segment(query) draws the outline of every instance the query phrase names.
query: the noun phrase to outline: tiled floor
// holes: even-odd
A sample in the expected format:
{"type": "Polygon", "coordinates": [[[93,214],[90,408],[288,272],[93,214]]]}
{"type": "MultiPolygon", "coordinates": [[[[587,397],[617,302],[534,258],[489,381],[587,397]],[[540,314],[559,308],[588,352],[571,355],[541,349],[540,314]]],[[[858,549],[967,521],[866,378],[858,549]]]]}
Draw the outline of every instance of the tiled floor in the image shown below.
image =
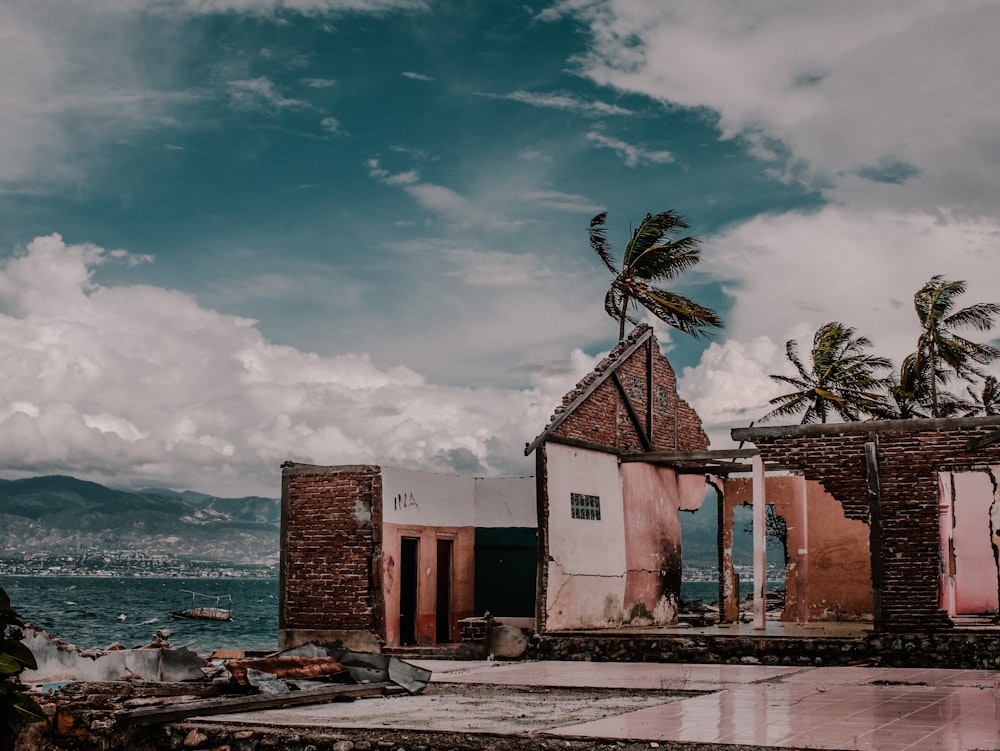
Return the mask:
{"type": "Polygon", "coordinates": [[[820,668],[642,663],[535,662],[498,664],[412,660],[433,670],[433,683],[494,686],[496,690],[471,696],[439,694],[367,700],[348,706],[303,707],[204,718],[208,721],[295,726],[398,728],[411,727],[434,732],[481,732],[522,735],[526,732],[564,738],[762,746],[803,749],[851,749],[867,751],[972,751],[976,749],[1000,749],[1000,671],[832,667],[820,668]],[[621,688],[624,701],[617,701],[605,690],[621,688]],[[692,692],[692,696],[668,697],[658,691],[692,692]],[[523,706],[519,721],[511,702],[517,700],[523,706]],[[601,689],[588,698],[586,688],[601,689]]]}
{"type": "Polygon", "coordinates": [[[1000,748],[1000,719],[998,715],[1000,673],[989,671],[853,668],[770,668],[762,666],[568,663],[523,663],[456,674],[440,673],[434,679],[446,682],[477,682],[504,685],[646,688],[669,688],[712,691],[701,695],[588,722],[548,729],[547,734],[554,736],[768,746],[779,748],[857,749],[876,751],[964,751],[1000,748]]]}

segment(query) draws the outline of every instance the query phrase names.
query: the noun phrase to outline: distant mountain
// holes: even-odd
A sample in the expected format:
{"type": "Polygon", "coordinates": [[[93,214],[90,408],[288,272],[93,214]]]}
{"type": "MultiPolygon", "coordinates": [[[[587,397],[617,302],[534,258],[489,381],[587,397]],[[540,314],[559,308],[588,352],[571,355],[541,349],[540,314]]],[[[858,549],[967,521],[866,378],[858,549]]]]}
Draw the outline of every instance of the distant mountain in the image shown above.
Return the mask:
{"type": "Polygon", "coordinates": [[[236,563],[273,563],[277,561],[279,544],[280,504],[279,500],[252,496],[241,498],[220,498],[191,491],[179,492],[162,489],[150,489],[136,492],[116,489],[66,476],[47,476],[18,480],[0,481],[0,549],[8,557],[22,557],[39,554],[79,553],[89,549],[123,551],[135,551],[184,559],[215,560],[236,563]]]}

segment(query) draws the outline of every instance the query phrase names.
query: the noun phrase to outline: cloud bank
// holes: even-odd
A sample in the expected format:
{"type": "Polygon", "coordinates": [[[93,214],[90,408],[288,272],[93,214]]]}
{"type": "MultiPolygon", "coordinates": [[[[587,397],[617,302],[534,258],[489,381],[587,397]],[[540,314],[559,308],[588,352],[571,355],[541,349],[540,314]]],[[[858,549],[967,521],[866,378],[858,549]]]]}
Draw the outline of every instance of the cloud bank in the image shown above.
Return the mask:
{"type": "Polygon", "coordinates": [[[472,388],[434,385],[409,368],[377,368],[366,354],[326,357],[267,342],[251,320],[221,314],[203,307],[187,294],[150,286],[101,286],[94,281],[94,269],[101,264],[134,262],[129,253],[67,243],[58,235],[39,237],[0,267],[0,462],[9,474],[65,473],[118,486],[195,488],[222,495],[279,493],[280,463],[289,460],[323,464],[378,463],[466,474],[531,474],[531,465],[523,456],[523,445],[544,427],[560,398],[595,361],[577,351],[562,366],[537,374],[530,389],[472,388]]]}
{"type": "MultiPolygon", "coordinates": [[[[633,0],[567,0],[550,7],[540,18],[574,17],[585,24],[590,36],[589,51],[576,60],[580,73],[601,85],[703,113],[716,122],[721,139],[742,142],[775,177],[802,185],[826,201],[825,209],[756,216],[705,239],[702,270],[723,284],[731,300],[725,340],[707,349],[699,366],[686,370],[681,382],[708,423],[717,426],[744,424],[764,413],[774,387],[766,375],[783,369],[783,343],[791,337],[807,343],[818,326],[838,319],[873,339],[879,352],[898,360],[914,347],[917,336],[912,294],[934,274],[969,281],[968,302],[999,299],[992,282],[1000,271],[1000,183],[995,179],[1000,153],[994,125],[1000,115],[1000,90],[991,82],[1000,64],[1000,48],[990,41],[1000,18],[1000,6],[984,0],[919,0],[909,3],[769,3],[633,0]]],[[[715,431],[716,446],[728,432],[715,431]]]]}

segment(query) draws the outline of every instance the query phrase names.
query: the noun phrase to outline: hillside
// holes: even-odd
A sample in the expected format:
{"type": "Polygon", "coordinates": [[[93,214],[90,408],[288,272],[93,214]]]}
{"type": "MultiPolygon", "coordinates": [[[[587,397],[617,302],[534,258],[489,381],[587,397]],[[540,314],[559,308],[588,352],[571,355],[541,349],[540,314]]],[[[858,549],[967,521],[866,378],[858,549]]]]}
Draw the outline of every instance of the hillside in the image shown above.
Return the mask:
{"type": "Polygon", "coordinates": [[[6,558],[24,558],[39,555],[79,554],[89,551],[134,551],[153,556],[167,556],[179,559],[217,560],[240,564],[277,562],[280,518],[279,500],[259,497],[219,498],[191,491],[177,492],[161,489],[150,489],[138,492],[119,490],[65,476],[47,476],[0,482],[0,547],[6,558]]]}

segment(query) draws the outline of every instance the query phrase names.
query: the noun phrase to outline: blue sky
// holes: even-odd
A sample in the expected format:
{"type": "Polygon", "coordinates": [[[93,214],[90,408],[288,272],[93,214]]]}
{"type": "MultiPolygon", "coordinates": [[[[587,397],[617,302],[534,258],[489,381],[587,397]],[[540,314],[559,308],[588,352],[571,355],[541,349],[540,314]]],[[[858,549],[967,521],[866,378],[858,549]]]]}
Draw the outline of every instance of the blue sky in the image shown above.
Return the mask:
{"type": "Polygon", "coordinates": [[[783,344],[834,318],[857,328],[897,361],[914,346],[912,293],[933,274],[970,280],[969,301],[996,299],[998,218],[997,52],[992,36],[1000,10],[989,2],[816,3],[626,0],[513,3],[394,0],[8,0],[0,12],[0,356],[0,465],[6,477],[61,472],[124,486],[163,485],[222,493],[277,493],[278,464],[287,459],[328,464],[371,462],[475,474],[529,473],[521,449],[544,427],[560,396],[616,342],[617,326],[602,311],[607,272],[586,245],[589,218],[606,209],[611,243],[621,251],[631,224],[667,207],[684,213],[703,242],[703,264],[677,281],[676,289],[720,310],[728,324],[711,345],[660,329],[661,342],[717,446],[725,445],[729,427],[759,418],[775,388],[766,376],[783,368],[783,344]]]}

